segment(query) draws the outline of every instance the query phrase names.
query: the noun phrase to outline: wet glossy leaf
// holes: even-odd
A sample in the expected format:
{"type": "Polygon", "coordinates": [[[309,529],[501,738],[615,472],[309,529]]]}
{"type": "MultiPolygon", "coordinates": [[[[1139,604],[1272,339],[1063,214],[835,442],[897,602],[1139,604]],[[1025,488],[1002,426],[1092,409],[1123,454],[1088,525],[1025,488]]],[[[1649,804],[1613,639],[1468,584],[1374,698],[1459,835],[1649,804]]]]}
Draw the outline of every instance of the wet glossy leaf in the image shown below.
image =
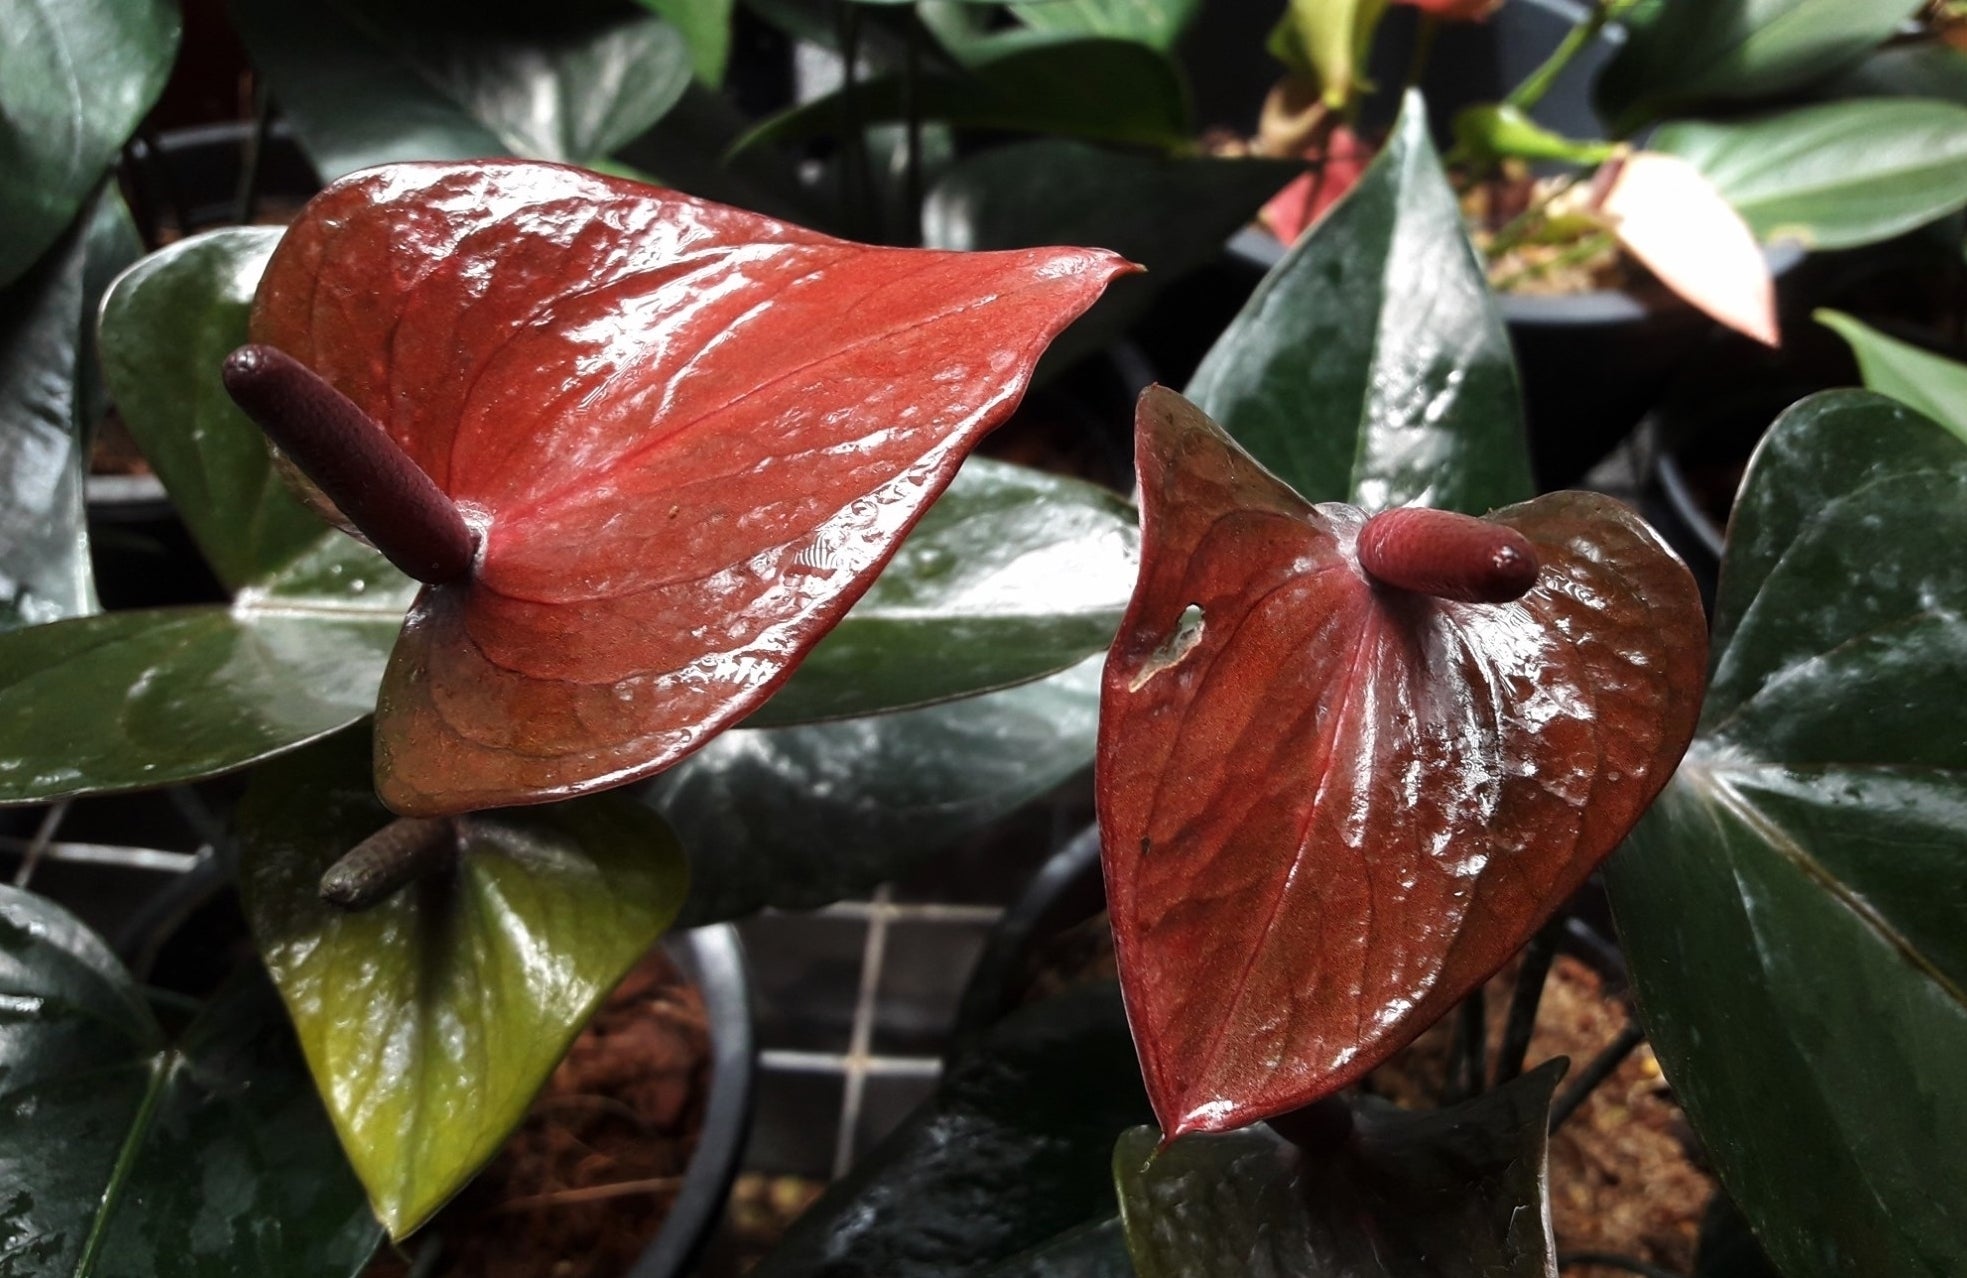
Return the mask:
{"type": "Polygon", "coordinates": [[[109,279],[142,251],[119,196],[101,196],[64,238],[23,277],[0,291],[0,630],[88,613],[97,607],[88,552],[83,490],[89,441],[101,401],[91,336],[94,312],[109,279]]]}
{"type": "Polygon", "coordinates": [[[1536,546],[1543,575],[1512,604],[1458,604],[1370,585],[1353,550],[1363,514],[1339,503],[1311,506],[1258,467],[1192,405],[1160,387],[1144,394],[1137,427],[1144,519],[1143,574],[1104,673],[1097,783],[1106,883],[1123,985],[1156,1113],[1171,1134],[1227,1129],[1299,1107],[1356,1079],[1411,1039],[1499,966],[1608,854],[1661,787],[1693,730],[1705,653],[1704,619],[1692,577],[1633,512],[1599,494],[1557,493],[1495,514],[1536,546]]]}
{"type": "Polygon", "coordinates": [[[225,355],[245,341],[251,300],[265,265],[283,233],[276,228],[240,226],[183,239],[150,256],[118,280],[102,311],[101,344],[105,375],[126,426],[174,500],[176,507],[218,578],[235,591],[284,566],[324,538],[324,525],[292,496],[273,470],[263,436],[226,395],[218,374],[225,355]]]}
{"type": "Polygon", "coordinates": [[[391,161],[513,155],[571,163],[592,163],[652,125],[676,102],[692,78],[692,52],[676,29],[654,14],[629,8],[569,12],[564,6],[490,6],[455,0],[408,4],[385,0],[325,0],[300,6],[284,0],[230,0],[234,24],[316,169],[327,179],[391,161]]]}
{"type": "Polygon", "coordinates": [[[1171,52],[1177,40],[1202,11],[1202,0],[1028,0],[1010,5],[1012,14],[1028,28],[1056,36],[1098,36],[1134,40],[1161,50],[1171,52]]]}
{"type": "Polygon", "coordinates": [[[1523,431],[1521,401],[1506,335],[1427,130],[1426,114],[1418,96],[1410,96],[1385,147],[1350,194],[1270,272],[1200,365],[1186,393],[1271,471],[1313,500],[1346,500],[1373,510],[1414,503],[1480,514],[1534,492],[1523,431]]]}
{"type": "Polygon", "coordinates": [[[620,784],[668,766],[762,702],[871,581],[977,439],[1014,409],[1039,353],[1126,265],[1101,249],[1059,249],[973,255],[869,248],[651,187],[552,166],[495,163],[374,169],[320,195],[280,245],[262,285],[253,334],[311,366],[366,409],[480,525],[481,552],[469,578],[421,594],[391,660],[378,711],[377,785],[395,810],[426,815],[542,800],[620,784]]]}
{"type": "Polygon", "coordinates": [[[1134,514],[1122,500],[1099,487],[1015,465],[977,458],[969,460],[869,588],[771,699],[744,721],[747,727],[774,727],[902,709],[998,689],[1058,672],[1106,648],[1125,608],[1139,559],[1134,514]]]}
{"type": "Polygon", "coordinates": [[[59,907],[32,894],[0,886],[0,1053],[9,1065],[0,1085],[0,1240],[10,1273],[137,1278],[226,1278],[249,1273],[311,1278],[344,1278],[360,1270],[380,1235],[307,1078],[271,991],[259,977],[233,982],[172,1042],[156,1022],[136,985],[101,940],[59,907]]]}
{"type": "Polygon", "coordinates": [[[650,783],[643,795],[667,818],[690,853],[693,870],[685,923],[695,925],[749,914],[763,907],[812,908],[870,889],[1043,794],[1092,764],[1101,662],[1093,660],[1049,679],[970,699],[910,711],[794,728],[731,730],[650,783]]]}
{"type": "Polygon", "coordinates": [[[1853,63],[1880,44],[1921,7],[1922,0],[1664,0],[1649,20],[1628,24],[1628,36],[1596,82],[1596,105],[1621,135],[1674,109],[1701,102],[1754,98],[1789,89],[1853,63]]]}
{"type": "Polygon", "coordinates": [[[222,774],[307,743],[371,713],[387,655],[410,597],[406,581],[374,553],[336,532],[281,574],[243,592],[233,605],[123,611],[68,620],[0,635],[0,804],[31,803],[84,794],[159,786],[222,774]]]}
{"type": "Polygon", "coordinates": [[[1554,1278],[1557,1269],[1548,1227],[1546,1128],[1553,1089],[1565,1069],[1560,1059],[1471,1100],[1443,1110],[1414,1112],[1371,1097],[1354,1098],[1352,1137],[1327,1150],[1307,1152],[1262,1126],[1225,1134],[1184,1137],[1156,1155],[1160,1132],[1141,1127],[1124,1134],[1114,1151],[1114,1168],[1130,1252],[1141,1278],[1237,1278],[1249,1274],[1286,1274],[1317,1278],[1554,1278]]]}
{"type": "Polygon", "coordinates": [[[1723,195],[1693,164],[1676,156],[1641,151],[1624,159],[1602,203],[1602,212],[1611,223],[1621,247],[1682,298],[1721,323],[1771,347],[1780,343],[1772,272],[1749,226],[1723,195]]]}
{"type": "Polygon", "coordinates": [[[1653,134],[1648,147],[1687,159],[1709,179],[1763,241],[1791,239],[1813,248],[1834,249],[1863,245],[1909,231],[1967,204],[1967,105],[1906,99],[1841,102],[1793,110],[1746,125],[1674,121],[1653,134]]]}
{"type": "Polygon", "coordinates": [[[759,1278],[961,1278],[1115,1209],[1108,1157],[1113,1139],[1145,1113],[1119,998],[1107,986],[1080,989],[1020,1010],[993,1027],[969,1054],[952,1064],[933,1099],[917,1110],[797,1220],[774,1252],[753,1273],[759,1278]]]}
{"type": "Polygon", "coordinates": [[[1028,247],[1052,243],[1099,244],[1147,267],[1146,274],[1118,280],[1091,312],[1056,344],[1052,358],[1062,360],[1097,349],[1139,319],[1161,289],[1217,256],[1228,240],[1300,167],[1257,159],[1175,158],[1117,151],[1063,139],[1044,139],[988,149],[958,164],[929,191],[921,213],[924,242],[934,247],[971,251],[1028,247]]]}
{"type": "Polygon", "coordinates": [[[1967,677],[1967,568],[1958,552],[1967,531],[1967,444],[1900,406],[1864,392],[1812,396],[1778,419],[1753,461],[1732,521],[1714,622],[1717,649],[1700,733],[1674,781],[1611,867],[1608,883],[1652,1044],[1719,1173],[1780,1269],[1792,1278],[1855,1273],[1942,1275],[1967,1265],[1967,1230],[1950,1187],[1967,1182],[1967,1085],[1967,933],[1959,925],[1959,902],[1967,896],[1967,737],[1959,731],[1957,691],[1967,677]]]}
{"type": "Polygon", "coordinates": [[[520,812],[486,812],[459,819],[459,855],[453,871],[423,880],[363,913],[345,913],[319,899],[319,876],[340,856],[390,820],[369,786],[369,734],[356,729],[258,771],[238,814],[242,896],[257,944],[294,1020],[309,1067],[377,1215],[397,1239],[420,1225],[499,1148],[595,1006],[668,926],[684,897],[686,868],[674,837],[655,814],[623,797],[606,796],[520,812]]]}
{"type": "Polygon", "coordinates": [[[1118,1217],[1096,1221],[1069,1231],[1040,1246],[1010,1259],[985,1271],[986,1278],[1134,1278],[1135,1270],[1127,1252],[1125,1238],[1118,1217]]]}
{"type": "Polygon", "coordinates": [[[177,49],[180,23],[177,7],[168,0],[4,0],[0,12],[0,148],[7,178],[0,185],[0,287],[12,282],[53,245],[88,202],[123,145],[163,87],[177,49]]]}
{"type": "Polygon", "coordinates": [[[1813,317],[1846,339],[1857,358],[1866,388],[1896,400],[1934,420],[1967,442],[1967,365],[1935,355],[1885,335],[1847,315],[1832,311],[1817,311],[1813,317]]]}
{"type": "MultiPolygon", "coordinates": [[[[921,118],[965,127],[1020,131],[1163,148],[1181,145],[1188,132],[1186,92],[1176,66],[1166,55],[1132,40],[1102,39],[1057,40],[1040,38],[993,39],[978,46],[961,72],[926,73],[914,84],[914,101],[921,118]]],[[[907,119],[909,99],[900,76],[884,76],[857,84],[851,114],[838,91],[770,118],[738,142],[737,149],[843,135],[854,120],[864,125],[907,119]]]]}
{"type": "Polygon", "coordinates": [[[731,30],[736,0],[640,0],[644,7],[658,14],[675,26],[689,47],[694,72],[699,82],[714,88],[722,83],[729,56],[732,36],[731,30]]]}

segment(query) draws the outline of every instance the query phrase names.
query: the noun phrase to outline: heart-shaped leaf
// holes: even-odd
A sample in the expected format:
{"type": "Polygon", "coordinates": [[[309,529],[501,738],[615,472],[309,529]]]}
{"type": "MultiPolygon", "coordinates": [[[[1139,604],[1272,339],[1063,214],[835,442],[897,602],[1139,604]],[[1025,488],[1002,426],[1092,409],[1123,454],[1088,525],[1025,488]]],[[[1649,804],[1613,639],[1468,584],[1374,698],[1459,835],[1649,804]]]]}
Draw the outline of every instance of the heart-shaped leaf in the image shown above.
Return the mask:
{"type": "Polygon", "coordinates": [[[859,601],[810,653],[793,676],[744,724],[764,728],[898,710],[999,689],[1058,672],[1107,647],[1124,609],[1138,562],[1138,537],[1130,507],[1096,486],[989,459],[972,458],[963,467],[859,601]]]}
{"type": "Polygon", "coordinates": [[[93,316],[110,278],[142,253],[122,200],[107,190],[30,273],[0,291],[0,630],[92,612],[96,604],[88,551],[83,493],[88,447],[101,399],[94,359],[93,316]]]}
{"type": "Polygon", "coordinates": [[[391,161],[515,155],[572,163],[594,163],[659,120],[688,87],[692,73],[691,52],[676,29],[652,13],[592,6],[581,9],[360,0],[324,0],[299,6],[278,0],[231,0],[233,21],[316,169],[328,178],[391,161]]]}
{"type": "Polygon", "coordinates": [[[1028,28],[1061,38],[1096,36],[1133,40],[1170,53],[1185,29],[1200,15],[1203,0],[1014,0],[1010,7],[1013,15],[1028,28]]]}
{"type": "Polygon", "coordinates": [[[1353,190],[1273,268],[1200,365],[1186,393],[1272,472],[1314,500],[1345,500],[1372,510],[1416,503],[1478,515],[1533,493],[1520,398],[1506,333],[1429,136],[1425,106],[1410,94],[1390,138],[1353,190]]]}
{"type": "Polygon", "coordinates": [[[1368,1096],[1351,1101],[1352,1132],[1328,1148],[1301,1149],[1264,1126],[1226,1134],[1189,1136],[1159,1150],[1160,1133],[1149,1127],[1128,1131],[1115,1148],[1114,1167],[1129,1248],[1140,1278],[1240,1278],[1248,1274],[1339,1275],[1356,1278],[1555,1278],[1546,1177],[1546,1136],[1552,1092],[1566,1065],[1558,1059],[1454,1108],[1413,1113],[1368,1096]]]}
{"type": "Polygon", "coordinates": [[[1649,139],[1649,149],[1685,158],[1714,185],[1763,241],[1790,239],[1813,248],[1832,249],[1864,245],[1909,231],[1967,204],[1967,106],[1919,99],[1839,102],[1793,110],[1750,123],[1670,122],[1649,139]]]}
{"type": "Polygon", "coordinates": [[[1967,1183],[1967,1079],[1967,939],[1959,908],[1967,893],[1967,735],[1960,730],[1959,690],[1967,678],[1967,570],[1958,550],[1967,534],[1967,444],[1930,422],[1868,392],[1838,391],[1805,399],[1776,422],[1753,460],[1733,517],[1716,610],[1713,681],[1698,737],[1668,790],[1609,868],[1608,883],[1651,1042],[1721,1177],[1783,1273],[1793,1275],[1955,1273],[1967,1265],[1967,1229],[1954,1187],[1967,1183]]]}
{"type": "Polygon", "coordinates": [[[2,15],[7,35],[0,42],[0,156],[6,156],[6,179],[0,183],[0,287],[13,282],[60,237],[95,191],[116,155],[165,84],[179,43],[180,21],[177,6],[166,0],[32,0],[8,6],[2,15]]]}
{"type": "Polygon", "coordinates": [[[1596,106],[1621,136],[1675,108],[1699,102],[1752,98],[1790,89],[1855,61],[1889,37],[1922,6],[1923,0],[1662,0],[1641,10],[1644,20],[1627,22],[1627,37],[1599,77],[1595,90],[1596,106]]]}
{"type": "Polygon", "coordinates": [[[137,1278],[224,1278],[247,1273],[343,1278],[359,1270],[378,1242],[379,1233],[308,1080],[270,989],[256,976],[229,984],[173,1042],[157,1024],[138,987],[99,938],[55,904],[9,887],[0,887],[0,1051],[8,1066],[0,1082],[0,1240],[8,1273],[137,1278]]]}
{"type": "Polygon", "coordinates": [[[670,821],[691,856],[691,893],[682,921],[688,926],[741,916],[765,907],[810,909],[871,888],[991,823],[1090,766],[1095,742],[1101,662],[1095,659],[1045,680],[962,701],[852,720],[767,730],[737,727],[648,783],[644,796],[670,821]]]}
{"type": "Polygon", "coordinates": [[[1109,985],[1082,988],[1019,1010],[990,1029],[968,1054],[953,1063],[934,1096],[793,1223],[778,1248],[752,1273],[762,1278],[959,1278],[1051,1238],[1059,1232],[1115,1210],[1108,1167],[1112,1141],[1144,1111],[1119,1000],[1109,985]]]}
{"type": "Polygon", "coordinates": [[[456,865],[356,914],[323,903],[318,887],[323,870],[391,819],[370,788],[368,733],[356,729],[257,771],[238,815],[242,896],[257,944],[295,1022],[310,1069],[378,1217],[398,1239],[422,1223],[497,1150],[597,1003],[667,927],[683,899],[686,872],[679,847],[653,811],[615,795],[520,812],[479,813],[459,820],[456,865]]]}
{"type": "Polygon", "coordinates": [[[690,49],[693,70],[699,82],[714,88],[722,83],[730,51],[735,0],[639,0],[644,7],[660,15],[676,27],[690,49]]]}
{"type": "Polygon", "coordinates": [[[391,808],[435,815],[586,792],[659,771],[762,702],[867,586],[979,437],[1013,410],[1040,352],[1127,264],[1103,250],[1059,249],[972,255],[865,247],[666,191],[553,166],[491,162],[373,169],[324,191],[289,231],[262,282],[253,335],[304,362],[362,407],[479,526],[478,559],[466,579],[422,592],[389,664],[378,710],[377,784],[391,808]]]}
{"type": "Polygon", "coordinates": [[[1845,314],[1824,309],[1813,316],[1845,339],[1856,356],[1866,388],[1895,399],[1934,420],[1967,442],[1967,365],[1932,354],[1882,333],[1845,314]]]}
{"type": "Polygon", "coordinates": [[[1597,494],[1559,493],[1501,511],[1491,518],[1527,538],[1543,563],[1537,585],[1511,604],[1462,604],[1374,586],[1359,569],[1354,545],[1365,516],[1349,505],[1310,505],[1261,469],[1193,405],[1162,388],[1144,394],[1137,425],[1144,522],[1143,574],[1105,670],[1097,780],[1105,873],[1120,969],[1151,1098],[1168,1133],[1227,1129],[1301,1106],[1358,1078],[1413,1037],[1500,965],[1606,856],[1662,786],[1693,730],[1705,653],[1703,616],[1692,576],[1632,512],[1597,494]]]}

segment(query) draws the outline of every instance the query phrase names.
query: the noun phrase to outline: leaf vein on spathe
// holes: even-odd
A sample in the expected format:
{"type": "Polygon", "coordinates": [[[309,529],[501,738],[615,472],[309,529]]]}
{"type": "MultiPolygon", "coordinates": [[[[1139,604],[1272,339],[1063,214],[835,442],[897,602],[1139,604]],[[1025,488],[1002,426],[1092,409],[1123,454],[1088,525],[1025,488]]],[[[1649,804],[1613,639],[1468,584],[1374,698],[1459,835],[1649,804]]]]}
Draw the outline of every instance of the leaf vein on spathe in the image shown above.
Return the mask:
{"type": "Polygon", "coordinates": [[[1726,766],[1714,767],[1705,759],[1683,765],[1679,775],[1704,801],[1738,821],[1857,918],[1885,945],[1932,983],[1963,1012],[1967,1014],[1967,994],[1912,944],[1891,922],[1816,859],[1800,839],[1755,803],[1726,774],[1726,766]]]}

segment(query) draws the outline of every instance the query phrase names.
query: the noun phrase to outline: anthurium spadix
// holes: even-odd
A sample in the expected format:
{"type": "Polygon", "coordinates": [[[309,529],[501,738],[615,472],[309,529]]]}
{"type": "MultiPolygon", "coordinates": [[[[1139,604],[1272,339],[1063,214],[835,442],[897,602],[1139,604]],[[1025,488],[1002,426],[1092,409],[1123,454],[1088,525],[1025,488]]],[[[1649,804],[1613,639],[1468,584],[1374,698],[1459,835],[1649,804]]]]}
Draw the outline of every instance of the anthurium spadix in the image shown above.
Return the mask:
{"type": "Polygon", "coordinates": [[[1131,265],[1103,249],[1058,248],[972,254],[868,247],[635,182],[544,164],[490,161],[387,166],[330,186],[306,208],[272,257],[255,300],[252,341],[226,369],[232,393],[383,552],[425,582],[391,656],[377,706],[376,784],[392,809],[422,816],[561,798],[659,771],[762,702],[868,585],[976,441],[1014,409],[1045,346],[1131,265]]]}
{"type": "Polygon", "coordinates": [[[1707,632],[1690,574],[1630,510],[1596,493],[1555,493],[1481,518],[1406,508],[1371,515],[1340,503],[1310,504],[1262,468],[1190,402],[1158,386],[1143,395],[1136,424],[1143,524],[1142,572],[1105,670],[1096,768],[1104,868],[1123,991],[1149,1091],[1164,1134],[1227,1130],[1298,1108],[1343,1087],[1397,1050],[1501,965],[1613,849],[1665,783],[1692,736],[1702,690],[1707,632]]]}

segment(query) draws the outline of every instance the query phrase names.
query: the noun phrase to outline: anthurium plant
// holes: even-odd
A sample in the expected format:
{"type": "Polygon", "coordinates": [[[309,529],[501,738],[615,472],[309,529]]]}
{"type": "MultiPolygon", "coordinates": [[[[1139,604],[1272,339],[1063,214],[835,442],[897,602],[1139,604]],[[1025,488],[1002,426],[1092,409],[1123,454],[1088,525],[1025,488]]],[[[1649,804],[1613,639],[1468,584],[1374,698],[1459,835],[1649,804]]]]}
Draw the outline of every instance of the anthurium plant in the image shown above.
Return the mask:
{"type": "MultiPolygon", "coordinates": [[[[1954,916],[1967,868],[1951,690],[1963,675],[1959,371],[1834,314],[1874,387],[1807,399],[1775,424],[1744,485],[1711,627],[1689,574],[1639,516],[1604,494],[1533,490],[1508,339],[1419,96],[1212,345],[1189,382],[1110,409],[1132,441],[1133,493],[973,453],[1043,378],[1128,331],[1296,170],[1193,153],[1175,47],[1198,3],[759,4],[743,18],[840,55],[841,86],[748,121],[713,91],[732,59],[730,6],[580,4],[559,15],[343,0],[311,9],[235,0],[235,27],[325,186],[284,226],[227,226],[142,251],[107,169],[171,64],[177,26],[167,5],[28,6],[32,74],[0,76],[0,129],[34,164],[0,209],[19,263],[0,261],[1,523],[0,804],[24,808],[236,776],[217,835],[253,956],[197,1005],[155,988],[56,903],[0,887],[0,1191],[10,1272],[355,1275],[379,1245],[415,1236],[494,1153],[604,994],[668,927],[835,899],[1091,769],[1118,977],[1021,1008],[963,1041],[932,1098],[797,1223],[763,1274],[1554,1274],[1544,1157],[1564,1063],[1501,1059],[1440,1110],[1401,1110],[1355,1086],[1538,938],[1602,867],[1654,1047],[1745,1221],[1784,1274],[1948,1274],[1967,1262],[1967,1231],[1945,1187],[1967,1182],[1967,962],[1954,916]],[[80,466],[106,397],[172,498],[222,600],[102,610],[91,580],[80,466]],[[41,63],[97,50],[117,108],[66,98],[41,63]],[[87,145],[54,147],[21,104],[59,115],[87,145]]],[[[1722,38],[1671,0],[1635,29],[1606,90],[1634,120],[1742,91],[1728,59],[1790,58],[1751,89],[1788,89],[1885,39],[1873,13],[1790,0],[1692,73],[1646,59],[1647,40],[1722,38]]],[[[1382,6],[1292,4],[1289,22],[1321,76],[1358,54],[1382,6]]],[[[1341,118],[1364,85],[1329,77],[1315,96],[1341,118]]],[[[1421,6],[1450,21],[1492,6],[1421,6]]]]}

